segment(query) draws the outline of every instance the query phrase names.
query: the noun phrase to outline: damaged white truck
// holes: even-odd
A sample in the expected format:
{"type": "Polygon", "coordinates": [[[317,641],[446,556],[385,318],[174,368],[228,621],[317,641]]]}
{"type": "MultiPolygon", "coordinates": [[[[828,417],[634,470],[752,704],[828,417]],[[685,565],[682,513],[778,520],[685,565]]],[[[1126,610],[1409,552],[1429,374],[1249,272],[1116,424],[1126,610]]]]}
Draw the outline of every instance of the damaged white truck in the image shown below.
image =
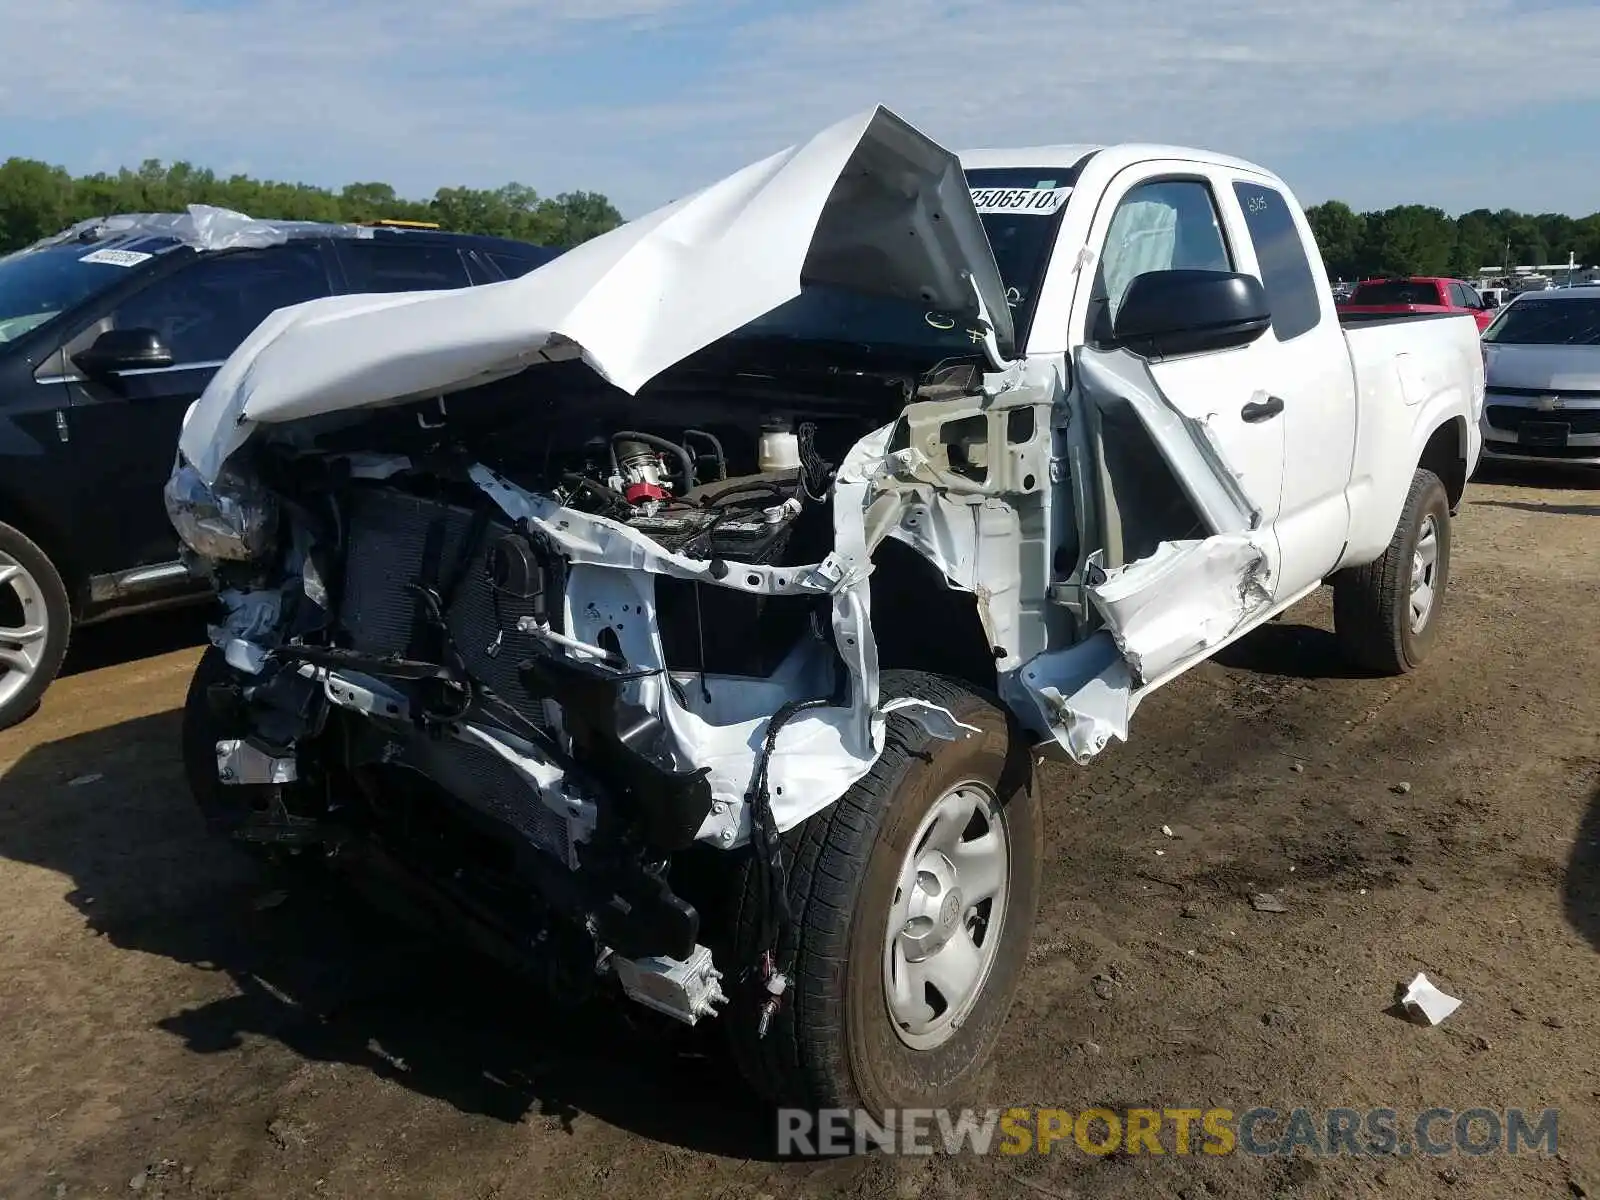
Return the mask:
{"type": "Polygon", "coordinates": [[[1418,318],[1343,330],[1302,210],[1280,179],[1243,161],[1177,148],[1062,146],[955,156],[880,108],[579,247],[521,279],[466,291],[326,299],[275,312],[229,360],[187,418],[166,503],[195,567],[214,580],[222,603],[186,709],[185,758],[196,797],[213,825],[242,841],[390,869],[569,997],[609,988],[682,1021],[724,1023],[750,1081],[775,1102],[887,1111],[949,1103],[972,1085],[998,1035],[1022,972],[1040,888],[1043,812],[1031,776],[1043,753],[1084,762],[1120,738],[1142,697],[1329,582],[1341,642],[1364,668],[1398,674],[1419,665],[1437,635],[1449,575],[1451,518],[1478,457],[1484,369],[1470,317],[1418,318]]]}

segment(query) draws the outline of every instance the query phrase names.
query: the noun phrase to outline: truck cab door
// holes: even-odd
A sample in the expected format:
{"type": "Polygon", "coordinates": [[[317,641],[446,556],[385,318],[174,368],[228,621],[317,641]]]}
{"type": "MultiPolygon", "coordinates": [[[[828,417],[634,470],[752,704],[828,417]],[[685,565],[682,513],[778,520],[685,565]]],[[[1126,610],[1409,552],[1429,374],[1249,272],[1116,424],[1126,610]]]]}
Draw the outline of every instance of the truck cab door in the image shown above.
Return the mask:
{"type": "Polygon", "coordinates": [[[117,302],[111,310],[72,337],[63,349],[75,462],[80,473],[79,494],[92,498],[92,507],[77,519],[75,535],[94,575],[111,576],[176,563],[179,545],[165,513],[162,488],[172,466],[183,415],[233,350],[272,310],[329,294],[331,285],[320,242],[292,241],[281,246],[205,255],[117,302]],[[138,365],[135,359],[98,361],[93,349],[111,331],[146,331],[155,366],[138,365]]]}
{"type": "Polygon", "coordinates": [[[1254,261],[1236,252],[1244,233],[1218,198],[1222,181],[1203,163],[1147,163],[1123,172],[1107,190],[1091,224],[1092,270],[1082,271],[1073,305],[1074,385],[1088,449],[1094,555],[1084,576],[1085,601],[1113,636],[1139,690],[1155,686],[1180,673],[1269,611],[1280,592],[1277,522],[1284,477],[1284,407],[1268,388],[1267,357],[1260,344],[1266,325],[1265,302],[1247,275],[1254,261]],[[1250,332],[1157,353],[1118,342],[1119,316],[1130,295],[1198,271],[1252,292],[1262,307],[1250,332]]]}
{"type": "Polygon", "coordinates": [[[1283,477],[1277,524],[1280,544],[1280,586],[1286,596],[1316,585],[1336,564],[1343,551],[1350,524],[1349,489],[1356,445],[1357,405],[1354,374],[1345,338],[1320,260],[1310,230],[1292,199],[1272,180],[1239,170],[1233,173],[1223,200],[1238,210],[1244,228],[1239,245],[1254,258],[1253,272],[1262,281],[1271,310],[1272,326],[1255,350],[1261,386],[1284,402],[1280,423],[1289,469],[1283,477]]]}
{"type": "MultiPolygon", "coordinates": [[[[1108,189],[1094,218],[1089,244],[1097,254],[1083,312],[1083,346],[1091,353],[1111,347],[1110,334],[1130,287],[1139,276],[1169,269],[1248,273],[1255,263],[1237,249],[1248,241],[1220,197],[1220,183],[1207,165],[1190,163],[1145,163],[1121,173],[1108,189]]],[[[1276,527],[1284,478],[1285,438],[1281,403],[1266,385],[1269,351],[1256,342],[1147,359],[1148,378],[1165,404],[1182,419],[1200,426],[1255,515],[1255,534],[1276,579],[1279,548],[1276,527]]],[[[1129,547],[1107,545],[1108,566],[1126,566],[1128,550],[1150,549],[1130,543],[1129,547]]],[[[1114,459],[1128,454],[1120,429],[1108,429],[1107,453],[1114,459]]],[[[1197,531],[1171,528],[1161,540],[1191,535],[1197,531]]]]}

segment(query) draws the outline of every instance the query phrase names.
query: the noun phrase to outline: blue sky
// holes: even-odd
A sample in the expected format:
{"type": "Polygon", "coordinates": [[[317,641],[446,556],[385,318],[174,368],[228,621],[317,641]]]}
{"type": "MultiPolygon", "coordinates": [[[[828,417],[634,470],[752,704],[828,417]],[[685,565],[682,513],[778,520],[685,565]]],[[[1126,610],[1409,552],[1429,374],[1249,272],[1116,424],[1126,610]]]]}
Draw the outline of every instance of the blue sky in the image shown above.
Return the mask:
{"type": "Polygon", "coordinates": [[[7,52],[0,78],[0,154],[41,158],[83,173],[158,158],[328,185],[378,178],[415,197],[446,185],[524,182],[547,194],[581,187],[608,193],[631,217],[881,101],[950,147],[1150,139],[1197,144],[1255,159],[1283,174],[1308,203],[1334,196],[1366,208],[1416,200],[1455,211],[1480,206],[1586,214],[1600,209],[1600,0],[1124,0],[1116,6],[1079,0],[444,0],[0,0],[7,52]]]}

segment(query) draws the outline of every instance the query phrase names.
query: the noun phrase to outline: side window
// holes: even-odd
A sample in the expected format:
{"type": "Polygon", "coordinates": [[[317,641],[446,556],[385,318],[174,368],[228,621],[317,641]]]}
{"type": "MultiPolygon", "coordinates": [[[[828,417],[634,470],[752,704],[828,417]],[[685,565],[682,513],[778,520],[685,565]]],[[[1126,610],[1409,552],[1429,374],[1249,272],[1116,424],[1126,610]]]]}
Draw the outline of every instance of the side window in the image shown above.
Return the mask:
{"type": "Polygon", "coordinates": [[[476,286],[499,281],[499,277],[479,251],[466,251],[463,255],[468,272],[470,285],[476,286]]]}
{"type": "Polygon", "coordinates": [[[1462,284],[1461,289],[1467,306],[1473,308],[1481,308],[1485,305],[1481,294],[1469,284],[1462,284]]]}
{"type": "Polygon", "coordinates": [[[1141,274],[1172,269],[1232,270],[1232,263],[1210,189],[1205,183],[1193,180],[1163,180],[1137,186],[1125,195],[1113,216],[1101,260],[1100,271],[1101,290],[1106,300],[1105,319],[1115,319],[1130,282],[1141,274]]]}
{"type": "Polygon", "coordinates": [[[337,249],[344,264],[350,291],[354,293],[378,293],[462,288],[472,284],[463,256],[455,246],[420,243],[407,244],[403,239],[342,240],[337,249]]]}
{"type": "Polygon", "coordinates": [[[529,256],[514,255],[497,252],[488,253],[487,257],[500,269],[506,279],[515,279],[543,265],[557,256],[555,251],[537,249],[530,246],[529,256]]]}
{"type": "Polygon", "coordinates": [[[1278,190],[1257,183],[1238,181],[1233,186],[1252,239],[1271,311],[1274,335],[1284,343],[1314,328],[1321,320],[1321,301],[1302,238],[1285,196],[1278,190]]]}
{"type": "Polygon", "coordinates": [[[112,316],[114,328],[149,328],[160,334],[172,352],[174,365],[221,362],[274,310],[328,295],[331,291],[319,247],[313,242],[298,241],[267,249],[238,251],[205,257],[160,280],[123,302],[112,316]]]}

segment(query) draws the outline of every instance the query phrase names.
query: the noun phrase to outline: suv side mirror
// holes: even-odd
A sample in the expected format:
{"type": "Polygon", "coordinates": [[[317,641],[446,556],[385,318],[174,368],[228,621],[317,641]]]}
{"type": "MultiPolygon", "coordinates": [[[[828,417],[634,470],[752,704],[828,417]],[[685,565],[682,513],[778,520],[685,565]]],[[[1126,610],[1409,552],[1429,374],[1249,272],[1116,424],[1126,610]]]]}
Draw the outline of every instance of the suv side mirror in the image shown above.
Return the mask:
{"type": "Polygon", "coordinates": [[[1261,281],[1247,274],[1204,270],[1176,269],[1139,274],[1129,285],[1113,325],[1114,342],[1144,356],[1163,357],[1240,347],[1258,340],[1271,325],[1270,307],[1261,281]]]}
{"type": "Polygon", "coordinates": [[[147,328],[110,329],[102,333],[91,346],[73,356],[73,362],[89,376],[102,376],[124,370],[155,369],[173,366],[173,358],[170,350],[156,331],[147,328]]]}

